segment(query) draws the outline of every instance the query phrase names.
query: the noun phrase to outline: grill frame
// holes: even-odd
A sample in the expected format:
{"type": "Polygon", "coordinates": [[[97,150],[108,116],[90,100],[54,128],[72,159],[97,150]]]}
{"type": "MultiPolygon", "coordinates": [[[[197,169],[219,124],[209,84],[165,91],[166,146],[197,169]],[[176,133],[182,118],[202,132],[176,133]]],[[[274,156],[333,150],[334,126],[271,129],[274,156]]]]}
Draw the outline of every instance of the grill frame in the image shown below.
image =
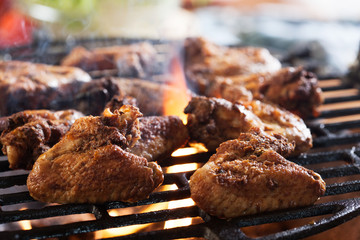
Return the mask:
{"type": "MultiPolygon", "coordinates": [[[[148,199],[135,203],[112,202],[100,205],[86,204],[74,204],[47,206],[37,209],[6,211],[0,211],[0,224],[11,223],[23,220],[31,220],[59,216],[88,213],[93,215],[95,220],[77,222],[60,225],[33,228],[29,230],[9,230],[0,232],[0,239],[23,239],[61,237],[116,227],[159,222],[187,217],[201,217],[204,222],[183,227],[135,233],[120,237],[115,237],[110,239],[162,239],[200,237],[208,239],[254,239],[246,235],[240,228],[251,226],[319,216],[323,216],[321,219],[309,224],[257,238],[255,239],[297,239],[314,235],[332,228],[350,220],[360,215],[360,197],[344,199],[320,203],[307,207],[238,218],[228,221],[218,219],[207,214],[195,206],[146,212],[115,217],[109,215],[108,210],[142,206],[182,199],[191,197],[188,182],[193,171],[165,174],[164,184],[176,184],[177,190],[158,192],[152,193],[148,199]]],[[[360,108],[350,108],[348,109],[324,110],[318,118],[311,119],[306,123],[315,135],[313,152],[306,153],[290,160],[302,165],[329,163],[339,161],[345,161],[345,165],[313,169],[324,178],[333,178],[346,176],[359,175],[359,179],[342,182],[336,182],[328,185],[324,197],[356,192],[360,191],[360,144],[360,133],[351,131],[360,126],[360,120],[335,123],[320,123],[319,119],[337,117],[360,114],[360,108]],[[330,148],[338,145],[340,141],[351,146],[324,152],[321,148],[330,148]],[[341,133],[346,130],[351,133],[341,133]]],[[[43,41],[22,47],[0,50],[0,56],[4,59],[13,59],[56,64],[76,45],[82,45],[86,47],[94,47],[135,42],[142,39],[91,39],[60,41],[53,42],[43,41]]],[[[11,176],[0,176],[0,207],[33,202],[27,191],[3,194],[4,189],[26,185],[27,172],[22,172],[11,176]]],[[[204,163],[210,157],[211,153],[198,153],[193,155],[180,157],[172,157],[159,165],[167,167],[179,164],[192,163],[204,163]]],[[[326,98],[324,104],[342,103],[360,100],[360,94],[352,96],[326,98]]],[[[156,40],[151,40],[161,54],[167,55],[169,42],[156,40]]],[[[352,88],[349,84],[342,83],[336,86],[322,88],[324,92],[337,91],[352,88]]],[[[0,173],[12,172],[9,168],[6,157],[0,156],[0,173]]],[[[115,71],[102,73],[92,71],[91,76],[113,75],[115,71]]]]}

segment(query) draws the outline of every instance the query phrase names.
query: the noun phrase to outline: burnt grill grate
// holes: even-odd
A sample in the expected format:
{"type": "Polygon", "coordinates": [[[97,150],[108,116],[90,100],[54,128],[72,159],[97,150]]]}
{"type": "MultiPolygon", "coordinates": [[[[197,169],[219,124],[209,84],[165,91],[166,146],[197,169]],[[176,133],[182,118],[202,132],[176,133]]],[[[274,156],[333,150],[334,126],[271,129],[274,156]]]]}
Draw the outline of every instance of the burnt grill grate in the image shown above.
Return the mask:
{"type": "MultiPolygon", "coordinates": [[[[218,219],[210,216],[195,206],[190,206],[174,208],[165,208],[158,210],[143,210],[154,205],[189,198],[190,194],[188,181],[194,170],[165,174],[164,186],[169,185],[176,185],[177,190],[166,190],[155,192],[148,199],[135,203],[111,202],[100,205],[87,204],[45,205],[34,201],[30,196],[25,186],[28,172],[10,170],[5,156],[0,156],[0,227],[4,227],[0,234],[0,239],[8,239],[59,238],[82,233],[89,233],[105,229],[139,225],[162,223],[173,219],[192,218],[199,219],[188,226],[167,229],[163,229],[163,225],[159,228],[144,230],[118,237],[107,238],[110,239],[164,239],[189,238],[224,239],[255,239],[244,233],[243,228],[270,223],[276,223],[294,220],[314,218],[306,223],[294,228],[265,235],[256,239],[298,239],[313,235],[335,227],[360,215],[360,144],[360,118],[355,115],[360,114],[360,108],[356,106],[356,101],[360,100],[360,94],[338,96],[337,92],[353,88],[338,81],[321,80],[320,83],[324,92],[334,94],[326,97],[324,106],[319,117],[306,122],[314,135],[314,148],[309,152],[291,160],[301,165],[305,165],[319,173],[327,182],[327,188],[325,196],[313,206],[290,210],[273,212],[259,215],[238,218],[227,221],[218,219]],[[48,224],[44,226],[34,226],[29,230],[13,229],[5,227],[15,225],[24,220],[45,220],[54,217],[64,217],[85,214],[91,215],[91,220],[74,221],[63,224],[48,224]],[[125,210],[134,208],[141,208],[138,212],[126,213],[119,216],[112,216],[109,212],[115,209],[125,210]],[[353,104],[351,107],[330,109],[325,107],[333,104],[353,104]],[[333,200],[331,196],[339,196],[340,200],[333,200]],[[336,120],[342,116],[346,120],[336,120]]],[[[3,50],[0,53],[3,59],[14,59],[53,64],[58,64],[60,59],[68,53],[72,47],[79,44],[88,47],[105,46],[128,43],[122,39],[89,39],[76,42],[72,40],[47,43],[38,43],[22,47],[3,50]]],[[[190,156],[172,157],[162,164],[163,169],[182,164],[196,163],[198,167],[210,157],[210,153],[197,153],[190,156]]],[[[169,53],[170,46],[166,43],[158,41],[152,41],[161,54],[169,53]]]]}

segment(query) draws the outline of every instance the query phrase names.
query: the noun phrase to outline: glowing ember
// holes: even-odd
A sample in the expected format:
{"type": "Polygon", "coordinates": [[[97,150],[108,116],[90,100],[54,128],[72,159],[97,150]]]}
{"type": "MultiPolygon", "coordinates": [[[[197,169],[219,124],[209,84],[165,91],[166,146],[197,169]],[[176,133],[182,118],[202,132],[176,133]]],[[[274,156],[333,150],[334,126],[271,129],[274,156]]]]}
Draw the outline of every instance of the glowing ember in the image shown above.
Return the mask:
{"type": "Polygon", "coordinates": [[[181,148],[173,152],[171,156],[175,157],[180,156],[185,156],[194,154],[198,152],[199,151],[195,148],[191,147],[186,147],[188,148],[181,148]]]}
{"type": "Polygon", "coordinates": [[[173,157],[186,156],[202,152],[206,152],[208,151],[203,145],[199,144],[198,144],[191,147],[181,148],[173,152],[171,156],[173,157]]]}
{"type": "Polygon", "coordinates": [[[173,58],[171,65],[171,80],[169,84],[172,88],[169,88],[164,94],[164,115],[174,115],[179,116],[183,121],[185,125],[186,123],[187,116],[183,112],[188,103],[190,99],[190,96],[187,89],[186,81],[181,64],[179,58],[173,58]]]}
{"type": "MultiPolygon", "coordinates": [[[[184,219],[169,220],[165,222],[164,230],[165,229],[166,229],[184,226],[188,226],[192,224],[192,218],[182,218],[184,219]]],[[[168,208],[171,209],[183,207],[187,207],[192,206],[195,204],[193,200],[191,198],[187,198],[187,199],[172,201],[169,203],[168,208]]]]}
{"type": "Polygon", "coordinates": [[[22,230],[31,230],[32,228],[32,226],[30,220],[21,220],[23,221],[19,221],[19,224],[22,230]]]}
{"type": "MultiPolygon", "coordinates": [[[[32,228],[31,221],[29,220],[23,220],[18,222],[20,227],[21,227],[22,230],[31,230],[32,228]]],[[[25,208],[21,208],[20,211],[28,209],[24,207],[25,208]]]]}
{"type": "Polygon", "coordinates": [[[174,173],[185,172],[195,170],[199,167],[197,163],[190,163],[186,164],[180,164],[168,167],[166,172],[169,173],[174,173]]]}
{"type": "Polygon", "coordinates": [[[151,224],[145,224],[141,225],[134,225],[116,228],[112,228],[104,230],[98,231],[97,230],[95,239],[104,238],[114,237],[127,235],[132,234],[138,232],[142,229],[147,227],[147,226],[151,224]]]}

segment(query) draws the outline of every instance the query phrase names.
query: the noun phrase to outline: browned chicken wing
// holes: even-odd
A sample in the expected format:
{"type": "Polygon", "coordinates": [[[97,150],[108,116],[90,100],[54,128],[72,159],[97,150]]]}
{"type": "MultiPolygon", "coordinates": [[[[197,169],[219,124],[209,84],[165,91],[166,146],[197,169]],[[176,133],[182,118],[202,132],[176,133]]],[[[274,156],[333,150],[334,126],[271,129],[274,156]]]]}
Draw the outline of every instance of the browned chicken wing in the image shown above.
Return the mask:
{"type": "Polygon", "coordinates": [[[188,38],[185,44],[186,56],[186,71],[186,75],[191,82],[197,89],[200,94],[204,94],[205,90],[208,86],[208,78],[212,76],[228,76],[249,74],[263,72],[273,72],[280,69],[281,65],[278,59],[272,56],[267,49],[263,48],[246,47],[240,48],[232,48],[219,46],[208,41],[202,38],[188,38]]]}
{"type": "Polygon", "coordinates": [[[317,116],[319,113],[317,109],[322,102],[321,89],[318,85],[317,77],[312,73],[305,71],[301,67],[295,68],[282,68],[278,60],[271,55],[266,49],[249,47],[245,48],[234,48],[218,46],[201,38],[187,39],[186,51],[187,55],[186,62],[186,75],[190,82],[194,87],[198,94],[210,97],[215,97],[224,98],[233,102],[240,100],[250,101],[254,99],[265,100],[269,102],[274,103],[302,117],[317,116]]]}
{"type": "Polygon", "coordinates": [[[170,156],[172,152],[186,144],[189,138],[189,136],[187,128],[179,117],[175,116],[154,116],[150,117],[143,117],[139,118],[140,126],[140,138],[133,147],[128,148],[127,151],[134,154],[139,156],[144,157],[149,161],[159,161],[164,159],[170,156]]]}
{"type": "MultiPolygon", "coordinates": [[[[139,117],[140,134],[140,138],[133,147],[128,148],[127,151],[135,154],[139,156],[144,157],[149,161],[160,161],[170,156],[172,152],[186,144],[189,138],[189,136],[187,128],[179,117],[175,116],[148,116],[148,117],[139,117]]],[[[115,96],[107,105],[112,112],[124,105],[128,105],[137,106],[136,98],[115,96]]]]}
{"type": "Polygon", "coordinates": [[[80,46],[73,49],[68,56],[63,59],[62,64],[64,66],[73,66],[78,67],[87,71],[111,69],[118,69],[120,74],[123,76],[144,77],[153,71],[155,59],[157,53],[154,47],[150,44],[146,42],[142,42],[136,44],[104,47],[88,50],[80,46]]]}
{"type": "Polygon", "coordinates": [[[43,153],[49,149],[60,140],[63,135],[69,130],[72,123],[77,119],[83,116],[81,113],[74,110],[58,111],[55,112],[47,110],[28,110],[14,114],[6,118],[6,126],[0,137],[0,143],[3,145],[2,150],[5,155],[7,155],[10,166],[13,169],[31,169],[36,159],[43,153]]]}
{"type": "Polygon", "coordinates": [[[318,174],[314,172],[287,160],[279,154],[270,148],[267,148],[265,143],[256,139],[251,139],[251,136],[247,136],[245,140],[240,139],[230,140],[220,145],[217,151],[204,166],[198,169],[190,178],[190,184],[191,196],[198,206],[206,212],[220,218],[230,218],[276,210],[305,206],[313,204],[319,197],[325,193],[325,183],[318,174]]]}
{"type": "Polygon", "coordinates": [[[322,92],[318,84],[318,81],[315,75],[302,69],[301,67],[296,68],[292,68],[285,68],[273,73],[258,73],[254,74],[225,77],[216,77],[209,82],[209,86],[206,91],[205,95],[211,97],[217,97],[226,99],[233,102],[240,101],[248,101],[254,99],[265,100],[269,102],[274,103],[304,118],[319,115],[318,108],[323,103],[322,92]]]}
{"type": "Polygon", "coordinates": [[[142,114],[133,106],[126,105],[113,113],[108,110],[100,117],[86,117],[78,119],[60,142],[39,157],[29,175],[27,183],[30,194],[35,199],[45,202],[70,203],[102,203],[108,201],[123,201],[132,202],[144,199],[163,181],[163,174],[161,168],[154,162],[149,162],[144,158],[123,150],[135,145],[140,136],[138,118],[142,114]]]}
{"type": "MultiPolygon", "coordinates": [[[[111,77],[92,81],[83,85],[82,89],[77,93],[76,109],[86,114],[97,115],[101,114],[101,113],[108,102],[115,96],[119,96],[120,100],[126,97],[132,97],[136,99],[136,104],[144,116],[159,116],[164,114],[164,96],[168,93],[182,93],[182,89],[178,89],[172,86],[144,80],[140,79],[135,79],[111,77]]],[[[114,102],[110,104],[115,104],[114,102]]]]}
{"type": "Polygon", "coordinates": [[[243,103],[232,103],[224,99],[201,97],[193,97],[184,111],[188,114],[188,120],[187,127],[189,128],[190,140],[202,143],[211,151],[214,151],[222,142],[239,137],[240,133],[249,132],[251,128],[255,127],[267,132],[279,134],[287,138],[289,142],[295,144],[295,149],[292,155],[297,155],[308,150],[312,147],[312,137],[310,131],[306,126],[302,119],[295,115],[285,110],[275,106],[258,101],[254,101],[243,103]]]}
{"type": "MultiPolygon", "coordinates": [[[[255,149],[253,154],[258,154],[259,151],[263,151],[263,149],[269,149],[273,150],[279,154],[284,157],[290,156],[293,152],[295,147],[293,143],[291,143],[283,136],[279,134],[273,133],[268,133],[259,129],[255,127],[250,129],[248,133],[241,133],[237,140],[246,142],[246,147],[251,149],[255,149]]],[[[235,146],[237,145],[232,145],[235,146]]]]}
{"type": "Polygon", "coordinates": [[[82,84],[91,80],[90,76],[82,70],[74,67],[56,66],[26,62],[14,61],[0,61],[0,116],[6,116],[21,111],[31,109],[49,109],[60,110],[73,108],[74,96],[79,90],[82,84]]]}

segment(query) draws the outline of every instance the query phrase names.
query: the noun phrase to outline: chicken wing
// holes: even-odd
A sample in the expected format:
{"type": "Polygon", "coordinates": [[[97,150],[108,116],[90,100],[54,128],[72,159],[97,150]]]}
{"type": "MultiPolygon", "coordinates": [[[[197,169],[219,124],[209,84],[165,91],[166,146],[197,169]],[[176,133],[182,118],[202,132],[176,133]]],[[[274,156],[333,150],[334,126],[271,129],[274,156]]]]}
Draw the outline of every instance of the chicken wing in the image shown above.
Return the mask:
{"type": "MultiPolygon", "coordinates": [[[[142,157],[144,157],[149,161],[160,161],[170,156],[172,152],[186,144],[189,138],[187,128],[179,117],[175,116],[148,116],[139,118],[140,138],[133,147],[127,148],[127,151],[142,157]]],[[[114,96],[110,102],[108,102],[106,106],[112,111],[118,109],[124,105],[128,105],[137,106],[137,102],[135,98],[127,97],[114,96]]]]}
{"type": "MultiPolygon", "coordinates": [[[[262,141],[250,140],[234,139],[221,144],[217,151],[204,166],[195,171],[190,180],[190,185],[191,197],[199,207],[209,214],[222,218],[232,218],[247,215],[283,209],[305,206],[313,204],[319,197],[325,193],[325,183],[318,174],[314,172],[287,160],[279,154],[267,146],[262,141]]],[[[246,137],[251,139],[251,135],[246,137]]]]}
{"type": "Polygon", "coordinates": [[[322,92],[315,75],[302,69],[301,67],[295,68],[287,67],[273,73],[259,73],[248,75],[224,77],[216,77],[210,82],[204,95],[211,97],[217,97],[226,99],[232,102],[240,101],[249,101],[253,99],[265,100],[269,102],[274,103],[298,115],[303,118],[319,115],[318,108],[323,103],[322,92]]]}
{"type": "Polygon", "coordinates": [[[323,101],[320,88],[316,77],[313,73],[306,71],[302,67],[294,68],[290,67],[281,69],[281,65],[279,61],[270,54],[266,49],[258,48],[234,48],[218,46],[201,38],[187,40],[186,51],[187,55],[186,62],[186,74],[188,79],[195,89],[198,94],[210,97],[215,97],[224,98],[233,102],[240,100],[250,101],[254,99],[263,100],[280,105],[282,107],[304,118],[311,116],[318,116],[318,107],[323,101]]]}
{"type": "Polygon", "coordinates": [[[208,79],[212,76],[225,76],[242,75],[263,72],[273,72],[279,70],[281,66],[279,60],[272,56],[267,49],[263,48],[248,47],[238,48],[232,48],[219,46],[208,41],[202,38],[188,38],[185,44],[186,59],[185,63],[186,73],[187,77],[195,88],[196,88],[198,93],[203,95],[208,85],[208,79]]]}
{"type": "Polygon", "coordinates": [[[249,132],[251,128],[257,127],[261,130],[282,135],[291,143],[295,143],[295,149],[292,155],[297,155],[308,150],[312,147],[312,137],[310,131],[306,126],[302,119],[295,115],[285,110],[269,104],[258,101],[254,101],[243,103],[232,103],[224,99],[212,98],[207,97],[194,97],[189,103],[184,112],[188,114],[188,120],[187,127],[189,128],[190,140],[203,143],[209,151],[215,151],[220,144],[228,140],[238,138],[240,133],[249,132]]]}
{"type": "Polygon", "coordinates": [[[17,61],[0,61],[0,116],[6,116],[21,111],[31,109],[48,109],[59,110],[68,109],[73,107],[74,97],[79,90],[83,83],[91,81],[91,77],[87,73],[80,69],[74,67],[56,66],[17,61]]]}
{"type": "Polygon", "coordinates": [[[145,42],[135,44],[104,47],[88,50],[80,46],[73,49],[68,56],[63,59],[61,65],[66,66],[73,66],[78,67],[87,71],[111,69],[118,69],[121,76],[140,77],[144,77],[154,72],[156,55],[157,53],[154,47],[150,43],[145,42]]]}
{"type": "Polygon", "coordinates": [[[71,203],[102,203],[108,201],[123,201],[132,202],[144,199],[163,181],[163,174],[161,168],[154,162],[149,162],[143,157],[137,156],[124,150],[135,145],[140,136],[138,118],[141,114],[136,107],[126,105],[113,113],[108,110],[100,117],[89,116],[78,119],[60,142],[39,157],[28,177],[27,184],[30,193],[33,198],[44,202],[71,203]]]}
{"type": "Polygon", "coordinates": [[[134,79],[110,77],[92,81],[83,85],[83,86],[76,96],[76,109],[86,114],[97,115],[101,114],[101,113],[108,102],[115,96],[119,96],[122,98],[129,96],[136,99],[136,103],[142,113],[146,116],[159,116],[164,114],[164,97],[167,92],[176,93],[182,93],[181,90],[169,85],[138,79],[134,79]]]}
{"type": "Polygon", "coordinates": [[[186,144],[189,138],[188,130],[179,117],[175,116],[154,116],[150,117],[143,117],[139,118],[140,126],[140,138],[133,147],[128,148],[127,151],[134,154],[139,156],[144,157],[149,161],[160,161],[170,156],[172,152],[186,144]]]}
{"type": "Polygon", "coordinates": [[[58,111],[55,112],[47,110],[28,110],[14,114],[6,118],[6,126],[0,137],[0,143],[3,145],[2,150],[4,154],[8,157],[10,168],[15,169],[21,168],[30,170],[38,157],[58,142],[61,138],[69,129],[72,123],[77,119],[83,116],[81,113],[74,110],[58,111]]]}

